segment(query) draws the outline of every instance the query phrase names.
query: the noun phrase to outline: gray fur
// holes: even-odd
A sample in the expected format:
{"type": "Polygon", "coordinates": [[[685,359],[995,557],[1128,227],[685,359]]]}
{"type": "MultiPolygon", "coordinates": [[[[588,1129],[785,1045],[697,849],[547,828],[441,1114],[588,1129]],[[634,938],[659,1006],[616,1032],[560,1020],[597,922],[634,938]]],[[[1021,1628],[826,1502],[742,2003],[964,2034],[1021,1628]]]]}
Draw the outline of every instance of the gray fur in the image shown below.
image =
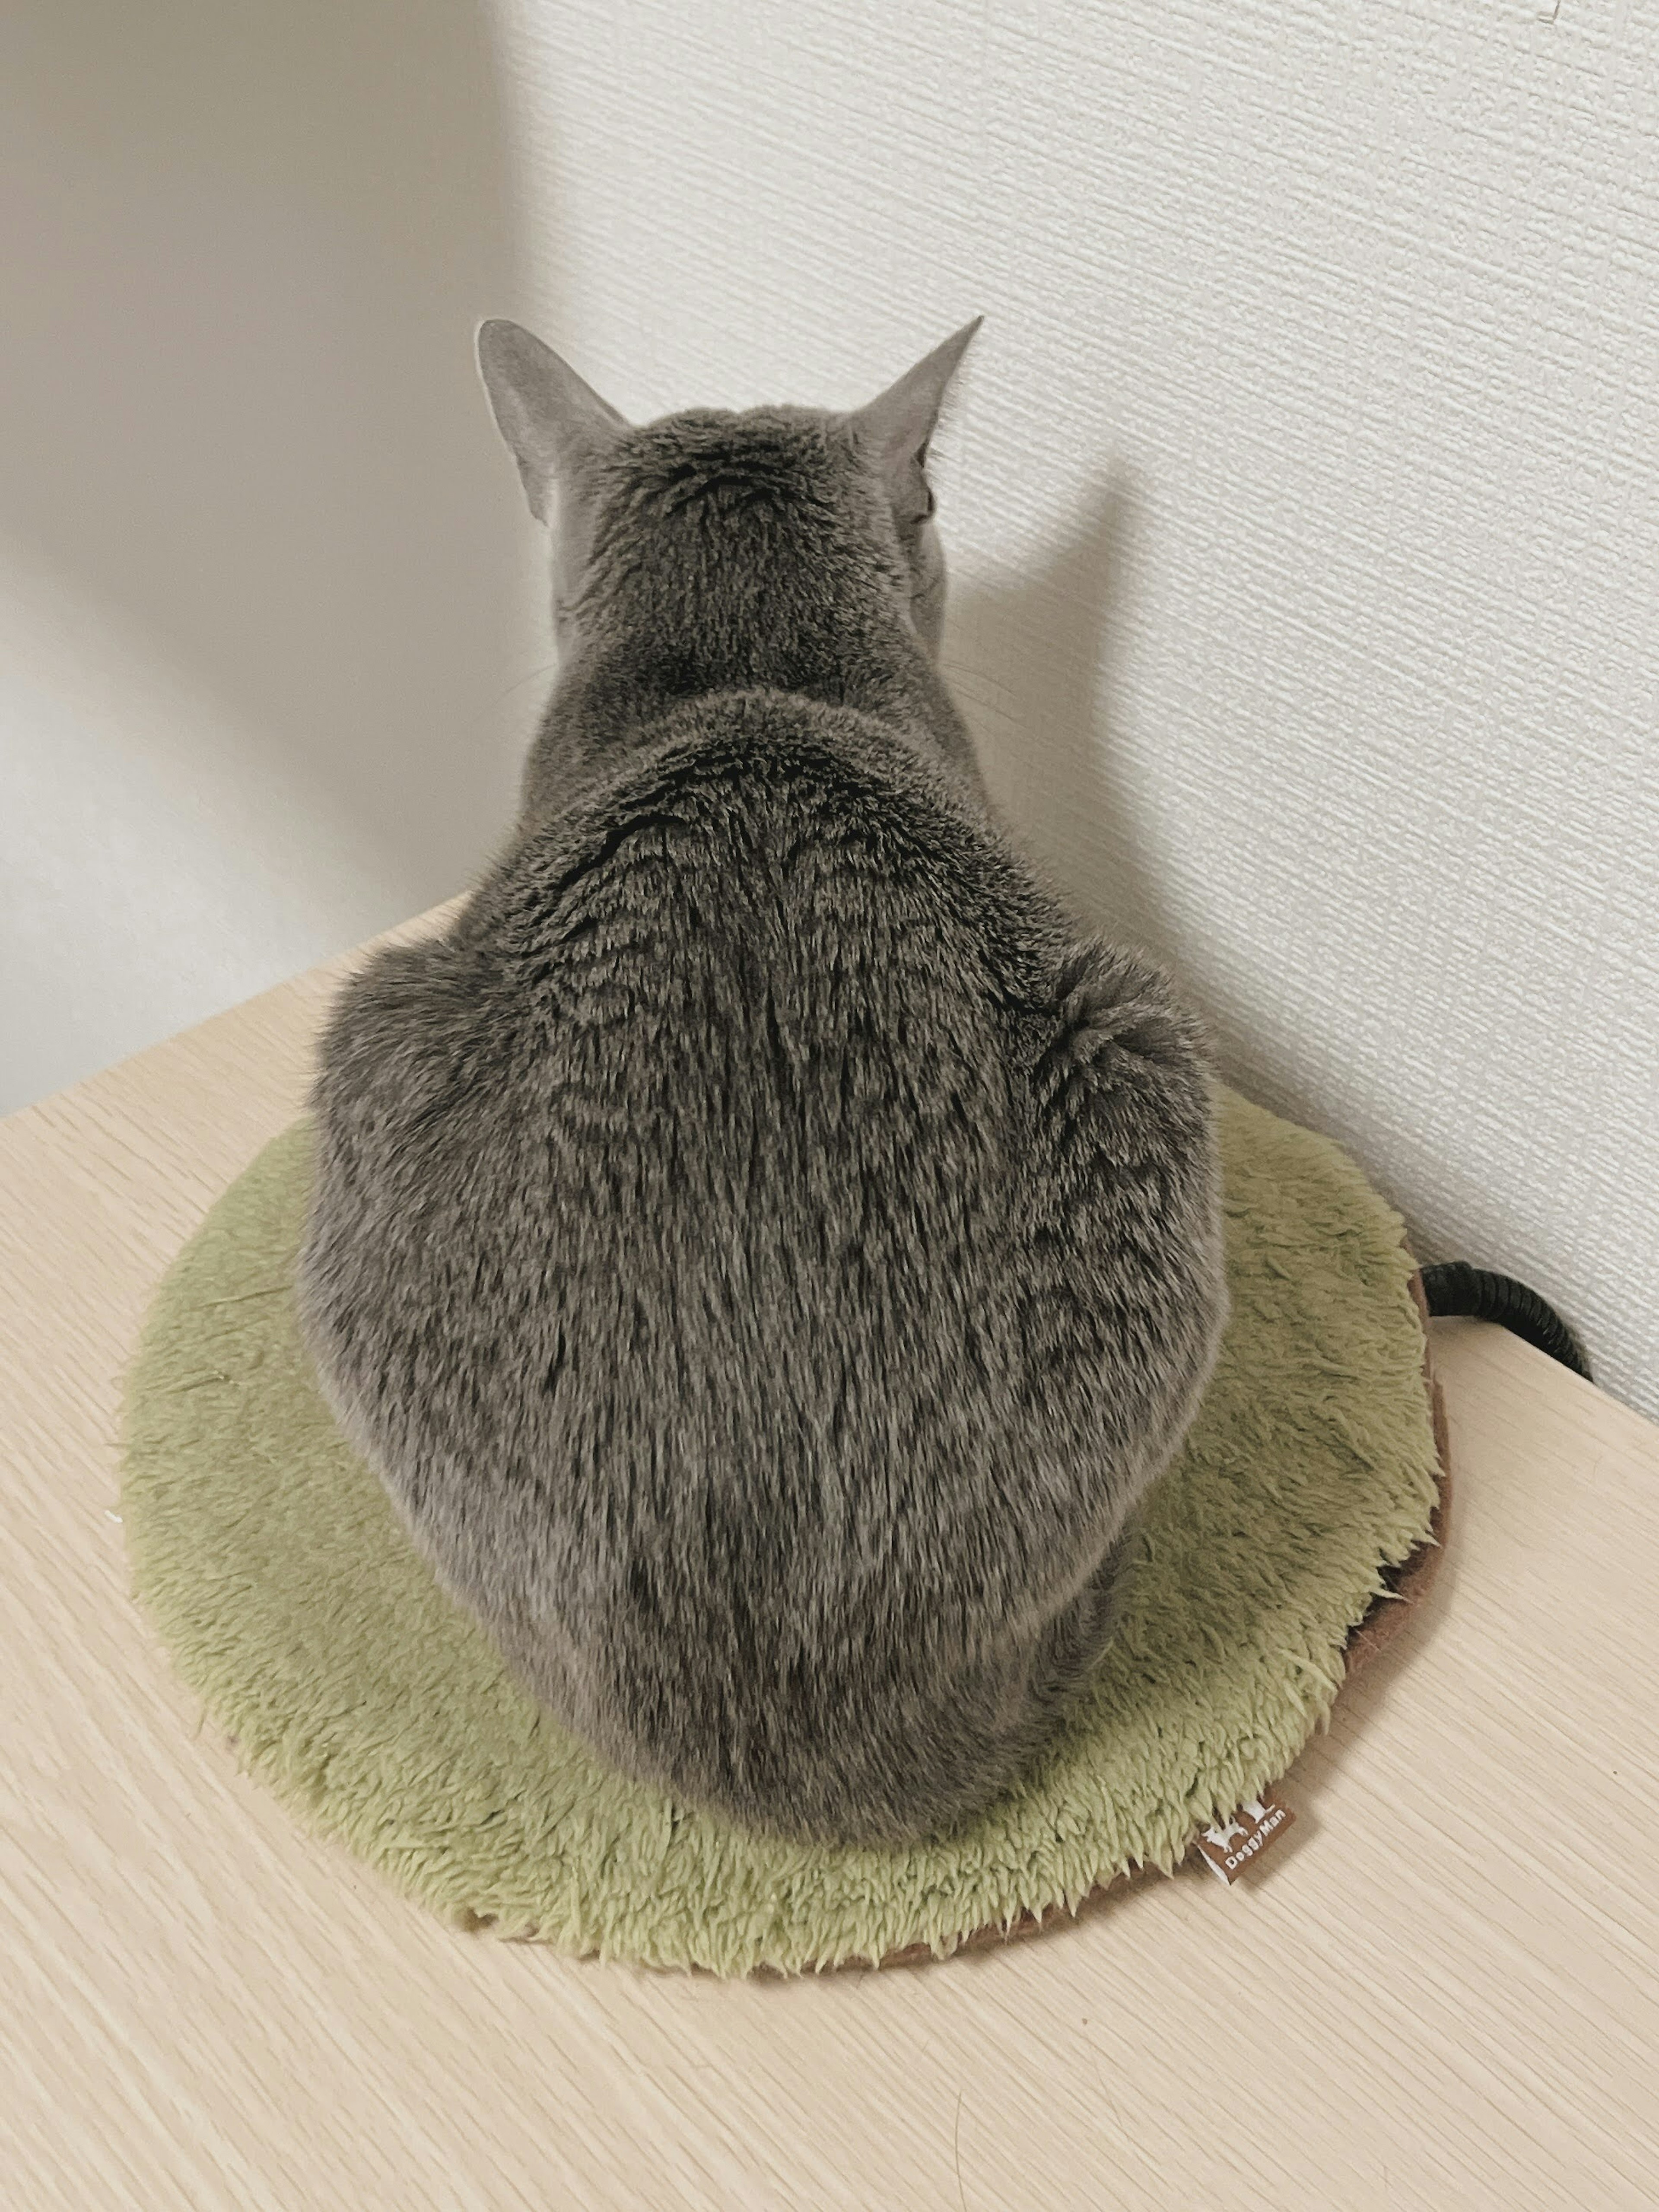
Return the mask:
{"type": "Polygon", "coordinates": [[[933,660],[943,594],[924,449],[965,331],[860,414],[688,412],[631,429],[527,332],[487,324],[479,350],[491,398],[538,511],[554,515],[561,672],[527,769],[517,831],[457,921],[436,940],[381,952],[340,996],[314,1091],[321,1165],[300,1279],[307,1335],[332,1403],[450,1592],[474,1610],[536,1696],[616,1763],[748,1822],[810,1837],[895,1841],[947,1829],[983,1805],[1036,1755],[1109,1632],[1121,1589],[1126,1517],[1176,1449],[1210,1371],[1224,1314],[1212,1103],[1194,1024],[1144,960],[1078,938],[990,820],[966,733],[933,660]]]}

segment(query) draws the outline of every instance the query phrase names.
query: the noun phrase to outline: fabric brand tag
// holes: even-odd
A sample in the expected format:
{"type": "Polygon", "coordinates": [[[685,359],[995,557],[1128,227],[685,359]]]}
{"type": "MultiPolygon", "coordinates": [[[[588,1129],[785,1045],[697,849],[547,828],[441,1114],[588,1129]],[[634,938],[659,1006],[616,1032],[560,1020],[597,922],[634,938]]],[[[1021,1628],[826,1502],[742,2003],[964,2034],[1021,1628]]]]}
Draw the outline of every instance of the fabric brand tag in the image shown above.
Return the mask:
{"type": "Polygon", "coordinates": [[[1239,1808],[1229,1821],[1203,1829],[1197,1837],[1197,1847],[1206,1866],[1225,1884],[1231,1885],[1293,1825],[1294,1815],[1268,1791],[1239,1808]]]}

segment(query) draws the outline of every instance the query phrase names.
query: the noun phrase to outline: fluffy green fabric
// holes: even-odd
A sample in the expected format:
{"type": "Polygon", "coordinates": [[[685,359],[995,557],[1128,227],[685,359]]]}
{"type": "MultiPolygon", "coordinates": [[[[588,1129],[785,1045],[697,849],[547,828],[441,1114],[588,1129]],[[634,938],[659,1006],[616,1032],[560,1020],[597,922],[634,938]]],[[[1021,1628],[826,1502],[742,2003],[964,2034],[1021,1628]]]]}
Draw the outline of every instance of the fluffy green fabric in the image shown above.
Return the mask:
{"type": "Polygon", "coordinates": [[[439,1591],[374,1480],[332,1429],[297,1336],[290,1281],[308,1193],[311,1139],[303,1123],[273,1143],[218,1203],[159,1291],[129,1384],[125,1511],[137,1586],[185,1677],[256,1771],[313,1822],[444,1916],[579,1952],[730,1974],[874,1959],[918,1942],[945,1953],[974,1930],[1082,1899],[1093,1886],[1139,1863],[1170,1867],[1197,1830],[1279,1777],[1327,1712],[1342,1676],[1342,1644],[1395,1565],[1428,1535],[1437,1463],[1420,1374],[1422,1344],[1397,1218],[1333,1145],[1228,1095],[1223,1127],[1233,1319],[1218,1373],[1184,1453],[1142,1513],[1142,1559],[1124,1627],[1069,1731],[1023,1787],[947,1844],[897,1851],[809,1847],[751,1834],[616,1775],[537,1708],[507,1676],[481,1630],[439,1591]]]}

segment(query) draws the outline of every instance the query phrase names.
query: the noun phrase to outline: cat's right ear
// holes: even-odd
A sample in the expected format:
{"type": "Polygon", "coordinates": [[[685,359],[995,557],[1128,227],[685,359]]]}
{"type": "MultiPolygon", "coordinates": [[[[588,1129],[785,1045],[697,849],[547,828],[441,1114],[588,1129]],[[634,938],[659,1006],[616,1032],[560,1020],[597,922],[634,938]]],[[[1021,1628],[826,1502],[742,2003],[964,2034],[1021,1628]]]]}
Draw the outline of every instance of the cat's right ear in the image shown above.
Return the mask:
{"type": "Polygon", "coordinates": [[[975,317],[876,398],[847,418],[861,448],[871,456],[887,483],[896,512],[905,517],[932,514],[932,497],[924,475],[927,453],[949,385],[983,318],[975,317]]]}
{"type": "Polygon", "coordinates": [[[553,350],[524,328],[507,319],[489,319],[480,325],[477,342],[478,366],[497,426],[515,459],[532,513],[545,525],[551,519],[558,488],[579,483],[586,468],[611,447],[627,426],[624,420],[553,350]]]}

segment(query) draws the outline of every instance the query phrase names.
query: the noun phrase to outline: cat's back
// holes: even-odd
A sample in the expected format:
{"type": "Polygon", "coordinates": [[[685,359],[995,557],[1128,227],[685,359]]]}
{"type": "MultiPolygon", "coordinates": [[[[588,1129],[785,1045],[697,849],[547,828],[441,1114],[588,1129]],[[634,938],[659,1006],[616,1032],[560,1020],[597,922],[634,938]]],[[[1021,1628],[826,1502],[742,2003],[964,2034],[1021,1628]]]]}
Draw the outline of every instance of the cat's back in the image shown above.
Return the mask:
{"type": "Polygon", "coordinates": [[[318,1091],[322,1177],[306,1265],[307,1304],[333,1356],[400,1432],[389,1449],[431,1457],[432,1437],[529,1480],[531,1456],[754,1458],[778,1468],[783,1421],[797,1452],[828,1463],[866,1411],[888,1431],[961,1389],[946,1370],[990,1376],[1019,1200],[1013,1170],[1028,1143],[1036,1007],[1054,955],[1041,902],[950,786],[863,716],[778,694],[702,701],[664,720],[656,744],[564,815],[521,834],[447,938],[385,953],[343,996],[325,1044],[318,1091]]]}
{"type": "Polygon", "coordinates": [[[302,1309],[331,1397],[437,1567],[554,1709],[623,1761],[767,1820],[899,1827],[968,1799],[1025,1745],[1058,1658],[1041,1656],[1054,1621],[1083,1648],[1097,1631],[1080,1589],[1188,1412],[1212,1352],[1216,1319],[1212,1160],[1201,1068],[1159,984],[1135,966],[1079,969],[1043,896],[946,780],[860,714],[760,693],[678,708],[623,775],[517,841],[446,939],[384,954],[342,998],[317,1083],[319,1185],[302,1268],[302,1309]]]}
{"type": "Polygon", "coordinates": [[[477,902],[457,950],[477,979],[470,1026],[496,1073],[474,1103],[489,1158],[517,1160],[485,1202],[524,1232],[533,1212],[541,1255],[559,1251],[607,1306],[625,1358],[611,1368],[621,1392],[721,1393],[733,1371],[786,1383],[795,1419],[831,1421],[846,1364],[861,1358],[872,1381],[896,1334],[911,1354],[952,1268],[975,1297],[1006,1230],[1010,1167],[1026,1141],[1033,1014],[1054,952],[1043,908],[994,838],[944,781],[865,716],[777,694],[703,701],[669,719],[655,747],[616,785],[522,842],[477,902]]]}
{"type": "Polygon", "coordinates": [[[914,1178],[975,1133],[994,1143],[1012,1137],[1006,1060],[1051,972],[1056,940],[1046,908],[989,830],[945,782],[865,715],[764,692],[707,702],[667,720],[661,739],[638,767],[567,817],[526,837],[476,904],[464,939],[495,996],[494,1020],[521,1036],[525,1069],[558,1070],[545,1102],[581,1144],[607,1119],[606,1146],[630,1149],[672,1125],[676,1170],[737,1200],[730,1174],[738,1160],[771,1158],[775,1180],[820,1186],[836,1158],[883,1147],[904,1162],[911,1201],[924,1196],[914,1178]]]}

